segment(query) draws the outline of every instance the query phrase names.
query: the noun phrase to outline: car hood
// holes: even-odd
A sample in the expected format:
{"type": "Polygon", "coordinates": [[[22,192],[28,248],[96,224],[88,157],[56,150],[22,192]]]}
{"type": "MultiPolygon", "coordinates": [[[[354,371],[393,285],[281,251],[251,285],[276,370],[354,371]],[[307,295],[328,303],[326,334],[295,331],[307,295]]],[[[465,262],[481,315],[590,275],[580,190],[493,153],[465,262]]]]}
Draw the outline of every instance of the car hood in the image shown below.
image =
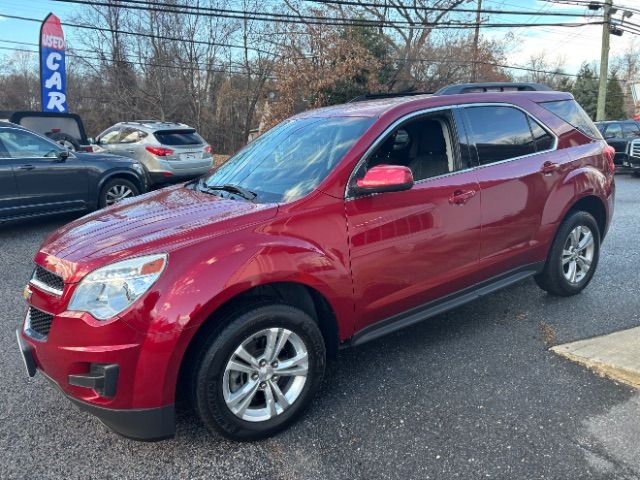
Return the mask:
{"type": "Polygon", "coordinates": [[[46,239],[35,261],[57,273],[69,282],[76,281],[90,271],[101,266],[124,258],[157,252],[167,252],[241,228],[253,225],[273,217],[277,212],[277,204],[257,204],[241,200],[225,199],[215,195],[206,194],[181,185],[166,188],[125,201],[81,218],[59,229],[46,239]]]}

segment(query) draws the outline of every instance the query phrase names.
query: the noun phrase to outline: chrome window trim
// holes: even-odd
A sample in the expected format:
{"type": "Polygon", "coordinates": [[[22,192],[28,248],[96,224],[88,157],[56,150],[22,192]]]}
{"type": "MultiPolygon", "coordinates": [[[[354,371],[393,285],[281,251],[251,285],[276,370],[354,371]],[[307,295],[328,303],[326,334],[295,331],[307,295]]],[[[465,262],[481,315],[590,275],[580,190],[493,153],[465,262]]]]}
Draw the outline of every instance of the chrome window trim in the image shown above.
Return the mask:
{"type": "MultiPolygon", "coordinates": [[[[551,135],[554,140],[552,147],[549,149],[521,156],[506,159],[483,165],[478,164],[476,166],[432,177],[415,182],[416,186],[434,180],[474,170],[530,157],[540,154],[557,150],[559,140],[556,134],[552,131],[536,116],[515,104],[500,102],[480,102],[478,103],[468,103],[436,107],[425,109],[410,113],[397,120],[384,130],[366,151],[353,169],[351,174],[345,187],[345,201],[348,201],[370,195],[355,196],[349,195],[349,187],[356,173],[361,166],[387,135],[401,124],[415,117],[434,112],[477,107],[498,106],[515,108],[530,117],[538,123],[542,129],[551,135]]],[[[475,143],[468,144],[475,147],[475,143]]]]}

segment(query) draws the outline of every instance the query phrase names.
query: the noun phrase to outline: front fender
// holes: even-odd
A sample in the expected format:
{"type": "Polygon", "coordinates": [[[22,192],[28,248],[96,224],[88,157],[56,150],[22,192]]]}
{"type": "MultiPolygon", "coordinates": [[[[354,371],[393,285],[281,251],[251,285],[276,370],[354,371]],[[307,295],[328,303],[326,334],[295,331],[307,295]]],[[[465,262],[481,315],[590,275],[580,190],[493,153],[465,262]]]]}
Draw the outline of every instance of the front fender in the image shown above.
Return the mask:
{"type": "Polygon", "coordinates": [[[176,272],[142,301],[142,306],[135,312],[130,312],[123,320],[135,329],[146,331],[144,351],[149,354],[139,359],[138,370],[158,372],[159,404],[167,404],[173,402],[176,384],[182,359],[192,339],[199,327],[223,305],[238,295],[256,286],[277,282],[294,282],[313,288],[326,298],[337,317],[340,337],[344,339],[353,333],[353,304],[351,280],[346,265],[333,255],[299,239],[262,235],[260,243],[253,243],[247,238],[237,243],[235,234],[226,238],[215,241],[215,252],[201,254],[206,245],[193,245],[178,254],[170,254],[168,269],[175,268],[176,272]],[[201,258],[193,263],[191,257],[197,254],[201,258]],[[161,301],[158,291],[164,291],[161,301]]]}

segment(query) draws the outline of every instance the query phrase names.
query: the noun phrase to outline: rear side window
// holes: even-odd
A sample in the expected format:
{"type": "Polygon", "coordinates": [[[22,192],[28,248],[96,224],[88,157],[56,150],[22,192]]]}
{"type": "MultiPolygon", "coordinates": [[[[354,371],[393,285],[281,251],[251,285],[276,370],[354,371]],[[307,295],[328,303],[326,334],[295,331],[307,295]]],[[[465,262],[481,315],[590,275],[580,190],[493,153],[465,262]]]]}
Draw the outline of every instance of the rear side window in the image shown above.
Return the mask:
{"type": "Polygon", "coordinates": [[[608,124],[604,133],[605,138],[613,139],[612,138],[618,139],[622,139],[623,137],[623,132],[621,124],[617,123],[613,123],[615,124],[608,124]]]}
{"type": "Polygon", "coordinates": [[[529,122],[534,138],[536,146],[536,150],[540,152],[552,149],[555,141],[554,137],[547,131],[536,121],[532,118],[528,117],[529,122]]]}
{"type": "Polygon", "coordinates": [[[540,105],[577,129],[583,133],[593,138],[602,139],[602,136],[592,121],[586,113],[575,100],[559,100],[561,101],[542,102],[540,105]]]}
{"type": "Polygon", "coordinates": [[[627,124],[623,124],[623,131],[625,138],[630,138],[639,137],[640,135],[640,129],[637,125],[629,123],[625,123],[627,124]]]}
{"type": "Polygon", "coordinates": [[[180,129],[178,130],[167,130],[157,131],[153,134],[159,142],[164,145],[176,146],[187,145],[195,145],[204,143],[203,139],[197,134],[195,129],[180,129]]]}
{"type": "Polygon", "coordinates": [[[536,147],[527,116],[521,111],[515,108],[502,106],[482,106],[480,107],[469,107],[465,109],[470,128],[471,140],[476,146],[480,164],[485,165],[508,159],[536,153],[536,147]]]}

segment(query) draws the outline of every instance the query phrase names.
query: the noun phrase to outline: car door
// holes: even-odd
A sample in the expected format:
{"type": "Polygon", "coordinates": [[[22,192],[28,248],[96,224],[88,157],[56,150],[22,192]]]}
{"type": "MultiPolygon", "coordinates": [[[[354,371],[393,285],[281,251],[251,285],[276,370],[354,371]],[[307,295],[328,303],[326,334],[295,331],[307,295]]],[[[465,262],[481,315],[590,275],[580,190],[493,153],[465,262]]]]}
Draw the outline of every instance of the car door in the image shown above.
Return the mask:
{"type": "Polygon", "coordinates": [[[478,160],[477,176],[482,197],[482,237],[480,251],[482,273],[487,278],[508,271],[534,261],[535,249],[539,244],[537,239],[543,211],[550,191],[558,180],[567,158],[563,151],[556,151],[557,139],[541,123],[519,108],[509,105],[465,106],[464,111],[469,133],[469,138],[478,160]]]}
{"type": "Polygon", "coordinates": [[[84,209],[88,207],[88,172],[81,160],[71,154],[66,158],[60,156],[60,152],[66,152],[63,148],[49,140],[22,129],[3,129],[0,133],[0,140],[13,160],[14,164],[14,173],[21,204],[26,213],[38,213],[46,211],[68,211],[84,209]]]}
{"type": "Polygon", "coordinates": [[[479,187],[468,152],[464,132],[459,130],[453,111],[443,110],[402,124],[392,129],[374,145],[354,174],[350,184],[362,177],[367,169],[378,164],[395,164],[409,166],[414,173],[415,184],[411,190],[360,196],[348,195],[345,205],[349,236],[352,274],[356,301],[356,329],[358,330],[466,287],[473,283],[473,272],[478,262],[480,239],[480,202],[479,187]]]}
{"type": "Polygon", "coordinates": [[[20,199],[14,172],[14,161],[8,154],[0,140],[0,218],[5,218],[17,215],[20,205],[20,199]]]}
{"type": "Polygon", "coordinates": [[[608,144],[614,148],[616,153],[615,152],[614,163],[617,165],[621,165],[626,153],[627,146],[629,139],[624,137],[623,124],[616,122],[611,122],[606,125],[603,135],[608,144]]]}
{"type": "Polygon", "coordinates": [[[131,127],[123,127],[120,132],[119,136],[117,138],[117,143],[112,143],[110,146],[110,152],[115,154],[132,158],[139,158],[144,156],[143,154],[144,147],[139,143],[141,139],[145,137],[146,133],[131,127]]]}

